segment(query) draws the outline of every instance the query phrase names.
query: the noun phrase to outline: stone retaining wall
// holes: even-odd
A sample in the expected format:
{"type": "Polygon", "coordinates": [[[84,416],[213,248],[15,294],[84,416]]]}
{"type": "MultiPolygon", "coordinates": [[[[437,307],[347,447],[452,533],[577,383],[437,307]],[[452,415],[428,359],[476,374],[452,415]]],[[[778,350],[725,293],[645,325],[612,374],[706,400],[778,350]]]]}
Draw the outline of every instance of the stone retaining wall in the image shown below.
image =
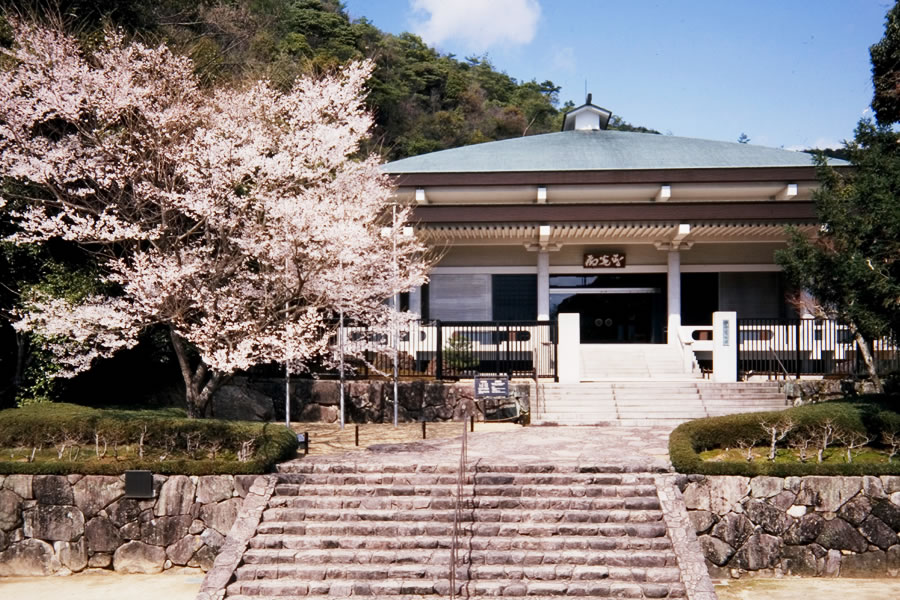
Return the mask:
{"type": "Polygon", "coordinates": [[[0,576],[64,574],[81,571],[88,567],[112,569],[124,573],[155,573],[174,566],[210,568],[236,517],[242,502],[257,475],[173,476],[154,476],[154,498],[143,500],[125,498],[124,476],[0,475],[0,576]]]}
{"type": "Polygon", "coordinates": [[[872,383],[868,381],[858,381],[847,379],[793,379],[779,381],[781,389],[796,406],[843,399],[850,396],[875,393],[875,389],[872,383]]]}
{"type": "Polygon", "coordinates": [[[738,577],[748,574],[770,577],[783,575],[865,577],[899,577],[900,571],[900,477],[752,477],[688,475],[679,477],[678,483],[713,577],[738,577]]]}
{"type": "MultiPolygon", "coordinates": [[[[285,382],[283,378],[256,378],[236,377],[213,397],[213,415],[218,418],[267,421],[284,419],[285,382]]],[[[472,397],[473,382],[454,383],[419,380],[398,382],[398,417],[401,422],[430,421],[448,421],[460,418],[462,401],[472,397]]],[[[291,417],[293,421],[336,422],[339,416],[340,390],[339,381],[327,380],[294,379],[291,384],[291,417]]],[[[384,423],[393,421],[393,384],[389,381],[364,380],[345,382],[345,401],[348,421],[359,423],[384,423]]],[[[531,396],[534,384],[525,379],[510,383],[511,396],[525,411],[529,410],[531,396]]]]}

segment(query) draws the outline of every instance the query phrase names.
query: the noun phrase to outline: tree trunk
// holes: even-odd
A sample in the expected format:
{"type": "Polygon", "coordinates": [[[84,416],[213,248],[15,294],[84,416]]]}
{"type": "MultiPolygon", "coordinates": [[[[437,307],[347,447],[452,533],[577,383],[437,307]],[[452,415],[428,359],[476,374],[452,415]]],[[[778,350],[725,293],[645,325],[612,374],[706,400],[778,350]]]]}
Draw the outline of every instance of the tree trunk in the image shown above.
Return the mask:
{"type": "Polygon", "coordinates": [[[855,327],[851,326],[853,333],[867,370],[874,387],[876,393],[880,394],[884,393],[883,385],[878,374],[873,355],[868,341],[864,337],[855,327]]]}
{"type": "Polygon", "coordinates": [[[170,326],[170,336],[180,367],[186,390],[185,400],[188,418],[207,418],[212,416],[212,396],[228,378],[226,374],[216,371],[210,372],[207,366],[201,361],[195,368],[191,367],[188,353],[187,342],[170,326]]]}

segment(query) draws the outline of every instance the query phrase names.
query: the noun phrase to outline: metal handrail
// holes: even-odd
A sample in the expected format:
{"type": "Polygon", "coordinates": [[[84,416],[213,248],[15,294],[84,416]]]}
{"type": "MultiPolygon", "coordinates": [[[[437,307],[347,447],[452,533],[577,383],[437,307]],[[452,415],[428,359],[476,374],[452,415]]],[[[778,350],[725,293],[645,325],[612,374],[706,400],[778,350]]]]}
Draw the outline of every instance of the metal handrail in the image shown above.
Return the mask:
{"type": "Polygon", "coordinates": [[[452,540],[451,545],[450,568],[449,580],[450,582],[450,598],[453,600],[456,596],[456,572],[458,559],[459,533],[462,511],[462,496],[464,483],[466,474],[467,452],[467,437],[469,417],[469,407],[467,403],[463,416],[460,458],[458,471],[452,540]]]}
{"type": "MultiPolygon", "coordinates": [[[[780,358],[774,348],[770,344],[769,348],[778,365],[781,369],[784,374],[785,379],[788,379],[790,376],[785,366],[782,362],[780,358]]],[[[777,376],[775,379],[777,380],[777,376]]]]}

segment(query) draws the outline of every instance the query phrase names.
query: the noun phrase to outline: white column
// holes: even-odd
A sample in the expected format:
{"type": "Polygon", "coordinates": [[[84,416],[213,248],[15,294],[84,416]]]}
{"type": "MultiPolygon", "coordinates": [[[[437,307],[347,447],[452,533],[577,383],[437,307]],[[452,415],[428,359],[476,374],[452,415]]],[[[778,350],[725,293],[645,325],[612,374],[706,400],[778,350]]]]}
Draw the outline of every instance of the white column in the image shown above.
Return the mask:
{"type": "Polygon", "coordinates": [[[409,312],[419,316],[421,319],[422,313],[422,286],[417,286],[410,289],[409,294],[409,312]]]}
{"type": "Polygon", "coordinates": [[[669,344],[678,343],[679,339],[678,332],[681,325],[681,290],[680,251],[671,249],[668,254],[667,289],[667,340],[669,344]]]}
{"type": "Polygon", "coordinates": [[[558,372],[559,383],[580,383],[581,379],[580,323],[580,315],[576,313],[560,313],[558,317],[558,332],[559,336],[557,353],[558,365],[558,372]]]}
{"type": "Polygon", "coordinates": [[[713,380],[717,382],[737,382],[737,355],[738,335],[736,317],[736,312],[717,312],[713,312],[713,340],[714,344],[713,357],[713,380]]]}
{"type": "Polygon", "coordinates": [[[550,319],[549,310],[549,252],[546,250],[541,250],[537,252],[537,319],[541,321],[546,321],[550,319]]]}

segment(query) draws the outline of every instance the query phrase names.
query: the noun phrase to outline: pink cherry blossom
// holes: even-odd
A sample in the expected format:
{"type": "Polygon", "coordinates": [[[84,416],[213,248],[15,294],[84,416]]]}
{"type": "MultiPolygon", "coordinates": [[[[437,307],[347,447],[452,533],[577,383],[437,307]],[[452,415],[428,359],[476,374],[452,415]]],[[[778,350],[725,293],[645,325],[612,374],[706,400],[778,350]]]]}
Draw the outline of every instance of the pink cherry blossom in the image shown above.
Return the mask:
{"type": "Polygon", "coordinates": [[[330,320],[336,313],[381,327],[393,318],[385,299],[426,281],[426,249],[417,238],[400,235],[410,209],[401,205],[392,221],[393,187],[375,157],[357,157],[360,142],[373,125],[362,101],[362,89],[373,65],[358,62],[319,79],[300,79],[289,92],[281,92],[262,80],[246,87],[205,91],[199,86],[188,59],[173,55],[165,46],[150,48],[111,31],[101,46],[87,55],[74,39],[60,32],[14,21],[16,44],[7,54],[15,66],[0,73],[0,175],[43,187],[47,200],[29,198],[26,210],[14,215],[21,230],[10,239],[20,243],[38,243],[57,237],[89,247],[100,259],[104,278],[119,291],[111,297],[94,296],[75,306],[57,298],[28,298],[26,315],[16,327],[36,331],[50,340],[67,376],[89,368],[93,360],[134,344],[142,327],[162,324],[168,326],[186,385],[190,415],[206,415],[212,393],[232,373],[262,362],[287,361],[295,371],[313,358],[329,354],[330,320]],[[199,364],[190,362],[189,345],[199,353],[199,364]]]}

